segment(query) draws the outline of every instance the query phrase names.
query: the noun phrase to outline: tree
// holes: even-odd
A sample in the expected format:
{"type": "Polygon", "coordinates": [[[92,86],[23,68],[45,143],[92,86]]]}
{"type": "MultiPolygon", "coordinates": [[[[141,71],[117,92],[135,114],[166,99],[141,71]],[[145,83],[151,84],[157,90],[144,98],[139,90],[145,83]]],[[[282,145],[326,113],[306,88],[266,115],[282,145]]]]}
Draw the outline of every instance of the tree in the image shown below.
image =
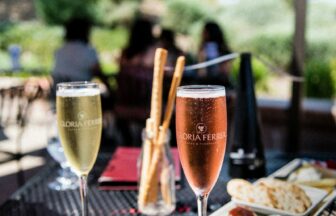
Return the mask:
{"type": "Polygon", "coordinates": [[[36,11],[38,15],[42,20],[48,24],[55,25],[61,25],[71,18],[75,17],[78,18],[86,18],[90,20],[95,23],[108,26],[112,26],[118,24],[130,23],[134,18],[137,14],[139,8],[140,0],[76,0],[35,0],[36,11]]]}
{"type": "Polygon", "coordinates": [[[91,20],[95,20],[95,16],[96,4],[98,0],[70,0],[72,1],[66,0],[35,0],[36,10],[39,17],[48,24],[52,24],[61,25],[71,18],[75,17],[78,18],[87,18],[91,20]]]}

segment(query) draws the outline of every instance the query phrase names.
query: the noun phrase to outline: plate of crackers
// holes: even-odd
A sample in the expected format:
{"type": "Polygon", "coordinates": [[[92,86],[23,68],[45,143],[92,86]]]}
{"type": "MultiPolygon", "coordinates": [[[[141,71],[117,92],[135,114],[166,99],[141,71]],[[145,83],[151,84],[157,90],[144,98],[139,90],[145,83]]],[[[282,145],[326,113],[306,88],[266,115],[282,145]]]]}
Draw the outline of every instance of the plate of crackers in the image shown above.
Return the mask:
{"type": "Polygon", "coordinates": [[[269,215],[277,215],[300,216],[308,215],[328,194],[325,190],[318,189],[313,187],[305,186],[272,178],[261,178],[253,184],[243,179],[233,179],[228,182],[227,187],[227,192],[231,195],[233,203],[238,206],[246,207],[254,212],[269,215]]]}

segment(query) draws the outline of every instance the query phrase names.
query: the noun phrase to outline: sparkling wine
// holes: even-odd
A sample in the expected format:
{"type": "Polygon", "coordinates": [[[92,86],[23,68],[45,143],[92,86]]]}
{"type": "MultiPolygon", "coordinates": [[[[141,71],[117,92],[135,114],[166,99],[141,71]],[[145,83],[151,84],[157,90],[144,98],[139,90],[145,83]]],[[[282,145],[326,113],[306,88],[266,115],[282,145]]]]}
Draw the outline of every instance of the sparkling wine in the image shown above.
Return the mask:
{"type": "Polygon", "coordinates": [[[223,161],[226,147],[227,127],[226,101],[224,88],[220,91],[214,91],[208,86],[204,86],[209,90],[201,90],[188,91],[191,87],[185,90],[179,90],[177,95],[176,108],[176,131],[178,148],[183,169],[187,179],[193,190],[198,195],[208,194],[214,185],[218,177],[223,161]]]}
{"type": "Polygon", "coordinates": [[[77,173],[81,175],[87,175],[92,168],[96,159],[99,150],[102,128],[102,116],[100,95],[98,89],[90,89],[80,90],[69,89],[57,92],[57,116],[58,128],[62,145],[67,159],[68,159],[70,165],[74,170],[77,173]]]}

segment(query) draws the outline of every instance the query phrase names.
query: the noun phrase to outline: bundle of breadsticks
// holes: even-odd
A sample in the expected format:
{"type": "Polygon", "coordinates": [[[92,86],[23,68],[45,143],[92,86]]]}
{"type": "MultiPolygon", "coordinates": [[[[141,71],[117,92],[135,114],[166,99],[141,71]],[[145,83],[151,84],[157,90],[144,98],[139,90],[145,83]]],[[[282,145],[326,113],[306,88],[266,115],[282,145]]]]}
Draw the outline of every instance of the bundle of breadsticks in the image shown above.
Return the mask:
{"type": "Polygon", "coordinates": [[[160,189],[158,182],[158,173],[160,161],[162,159],[164,151],[164,145],[172,114],[174,105],[176,92],[181,80],[184,69],[185,59],[183,56],[178,57],[168,96],[163,120],[161,124],[162,106],[162,98],[164,70],[167,58],[167,50],[160,48],[158,48],[155,53],[154,66],[153,83],[152,87],[151,106],[150,116],[146,122],[146,139],[143,145],[143,150],[139,191],[138,203],[140,208],[150,203],[155,203],[158,197],[158,190],[161,190],[163,199],[168,205],[172,199],[167,191],[168,183],[165,188],[161,181],[160,189]]]}

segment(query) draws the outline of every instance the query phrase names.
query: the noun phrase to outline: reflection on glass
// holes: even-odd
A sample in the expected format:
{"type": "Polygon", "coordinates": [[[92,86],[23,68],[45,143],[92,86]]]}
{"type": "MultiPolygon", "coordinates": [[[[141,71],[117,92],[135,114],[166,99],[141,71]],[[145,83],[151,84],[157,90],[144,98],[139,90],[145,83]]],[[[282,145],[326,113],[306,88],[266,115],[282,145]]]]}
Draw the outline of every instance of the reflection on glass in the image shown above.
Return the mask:
{"type": "Polygon", "coordinates": [[[58,175],[55,180],[52,181],[48,183],[48,187],[53,190],[57,190],[59,191],[73,189],[79,188],[77,183],[78,179],[76,175],[72,172],[69,165],[66,160],[64,153],[64,151],[57,136],[51,136],[53,137],[48,137],[48,141],[47,150],[51,157],[60,164],[61,169],[58,170],[58,175]]]}

